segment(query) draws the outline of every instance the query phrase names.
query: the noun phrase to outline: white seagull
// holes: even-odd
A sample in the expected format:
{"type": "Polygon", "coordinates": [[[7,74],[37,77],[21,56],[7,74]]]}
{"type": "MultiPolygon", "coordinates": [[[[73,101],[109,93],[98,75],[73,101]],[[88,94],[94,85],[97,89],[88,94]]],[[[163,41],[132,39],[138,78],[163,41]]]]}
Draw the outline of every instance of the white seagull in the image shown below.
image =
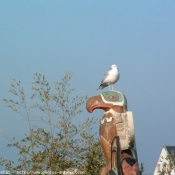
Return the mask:
{"type": "Polygon", "coordinates": [[[114,89],[113,85],[119,80],[119,74],[118,70],[117,65],[112,65],[109,69],[109,71],[104,75],[100,85],[98,89],[96,90],[100,89],[104,89],[102,88],[109,86],[109,91],[110,89],[110,85],[112,86],[112,90],[114,89]]]}

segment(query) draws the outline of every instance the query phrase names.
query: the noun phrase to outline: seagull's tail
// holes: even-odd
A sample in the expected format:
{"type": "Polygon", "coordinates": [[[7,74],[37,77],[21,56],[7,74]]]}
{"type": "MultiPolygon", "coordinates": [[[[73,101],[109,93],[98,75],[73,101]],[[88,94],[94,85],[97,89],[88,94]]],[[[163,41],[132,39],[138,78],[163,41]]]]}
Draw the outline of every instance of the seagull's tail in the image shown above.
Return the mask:
{"type": "Polygon", "coordinates": [[[100,87],[98,88],[96,89],[99,90],[103,89],[104,88],[100,87]]]}
{"type": "Polygon", "coordinates": [[[109,85],[105,83],[104,83],[102,84],[101,84],[97,90],[100,90],[109,85]]]}

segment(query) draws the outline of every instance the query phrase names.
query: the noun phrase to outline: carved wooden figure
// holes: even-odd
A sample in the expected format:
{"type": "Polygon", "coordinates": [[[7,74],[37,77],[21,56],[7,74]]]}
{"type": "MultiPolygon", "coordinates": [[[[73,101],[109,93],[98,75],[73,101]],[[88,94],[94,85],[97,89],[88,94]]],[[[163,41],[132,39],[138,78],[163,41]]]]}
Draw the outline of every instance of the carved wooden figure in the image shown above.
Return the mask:
{"type": "Polygon", "coordinates": [[[113,175],[117,174],[117,175],[121,174],[128,175],[132,174],[133,175],[139,175],[139,168],[136,151],[135,146],[134,128],[133,115],[131,111],[127,111],[127,102],[125,96],[121,92],[117,91],[105,91],[99,95],[93,96],[89,98],[86,104],[86,109],[87,107],[88,112],[92,113],[94,109],[101,109],[105,112],[100,122],[100,142],[106,161],[106,166],[102,167],[100,171],[100,175],[113,175]],[[120,147],[120,151],[117,151],[118,156],[113,157],[113,152],[111,158],[111,146],[114,136],[118,136],[119,140],[118,145],[116,144],[112,145],[112,147],[120,147]],[[113,161],[114,158],[114,163],[113,161]]]}

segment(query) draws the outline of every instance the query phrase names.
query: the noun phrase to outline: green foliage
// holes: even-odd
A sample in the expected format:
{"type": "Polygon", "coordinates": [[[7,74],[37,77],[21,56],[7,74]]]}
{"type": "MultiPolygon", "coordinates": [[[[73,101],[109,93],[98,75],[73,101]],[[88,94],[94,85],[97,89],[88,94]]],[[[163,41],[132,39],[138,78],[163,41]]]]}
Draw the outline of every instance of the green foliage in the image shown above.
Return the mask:
{"type": "Polygon", "coordinates": [[[143,163],[141,163],[139,169],[139,175],[142,175],[143,171],[144,173],[144,168],[143,163]]]}
{"type": "MultiPolygon", "coordinates": [[[[29,128],[29,133],[25,134],[24,138],[18,141],[14,138],[9,140],[8,147],[16,147],[18,150],[18,160],[17,165],[12,161],[0,157],[0,164],[10,171],[30,170],[35,171],[56,171],[59,175],[59,172],[65,171],[68,169],[73,168],[77,169],[85,174],[90,175],[98,174],[100,167],[103,166],[104,160],[99,142],[95,137],[96,133],[90,133],[93,125],[98,121],[93,119],[88,119],[83,123],[78,126],[72,121],[79,114],[79,118],[82,111],[80,108],[86,101],[87,97],[74,96],[75,88],[71,88],[69,82],[72,77],[71,73],[67,72],[60,82],[55,82],[52,89],[44,75],[36,73],[33,77],[33,84],[31,97],[32,105],[28,107],[29,99],[28,100],[20,81],[12,80],[10,91],[17,99],[13,100],[3,99],[8,105],[7,106],[24,118],[28,124],[29,128]]],[[[7,138],[5,134],[2,131],[3,136],[7,138]]]]}
{"type": "Polygon", "coordinates": [[[142,175],[146,168],[149,164],[147,163],[140,163],[139,171],[139,175],[142,175]]]}
{"type": "Polygon", "coordinates": [[[103,154],[101,153],[100,144],[99,142],[95,142],[93,139],[94,139],[93,136],[91,141],[90,143],[89,141],[90,144],[87,150],[87,154],[85,154],[85,159],[86,161],[84,165],[84,169],[85,169],[87,174],[90,175],[95,175],[99,174],[99,168],[103,166],[102,165],[106,164],[105,163],[103,154]]]}
{"type": "Polygon", "coordinates": [[[159,173],[161,175],[162,175],[166,174],[171,175],[172,170],[174,169],[175,163],[175,154],[174,150],[171,150],[171,153],[166,155],[166,157],[164,157],[162,156],[160,160],[160,163],[161,161],[163,166],[159,173]]]}

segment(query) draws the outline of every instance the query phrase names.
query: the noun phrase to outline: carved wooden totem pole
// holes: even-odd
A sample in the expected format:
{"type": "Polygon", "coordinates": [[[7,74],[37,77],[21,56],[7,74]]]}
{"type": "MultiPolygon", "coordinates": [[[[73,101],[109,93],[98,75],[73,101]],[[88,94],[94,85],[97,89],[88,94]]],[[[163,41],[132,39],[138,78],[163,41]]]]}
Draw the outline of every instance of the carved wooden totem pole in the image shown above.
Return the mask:
{"type": "Polygon", "coordinates": [[[113,91],[105,91],[98,95],[92,97],[88,99],[86,106],[88,112],[92,113],[96,109],[101,109],[105,111],[104,115],[101,119],[100,124],[100,142],[106,161],[106,166],[102,167],[100,171],[100,175],[139,175],[139,168],[135,146],[134,128],[133,115],[131,111],[127,111],[127,102],[124,94],[119,91],[111,90],[113,91]]]}

